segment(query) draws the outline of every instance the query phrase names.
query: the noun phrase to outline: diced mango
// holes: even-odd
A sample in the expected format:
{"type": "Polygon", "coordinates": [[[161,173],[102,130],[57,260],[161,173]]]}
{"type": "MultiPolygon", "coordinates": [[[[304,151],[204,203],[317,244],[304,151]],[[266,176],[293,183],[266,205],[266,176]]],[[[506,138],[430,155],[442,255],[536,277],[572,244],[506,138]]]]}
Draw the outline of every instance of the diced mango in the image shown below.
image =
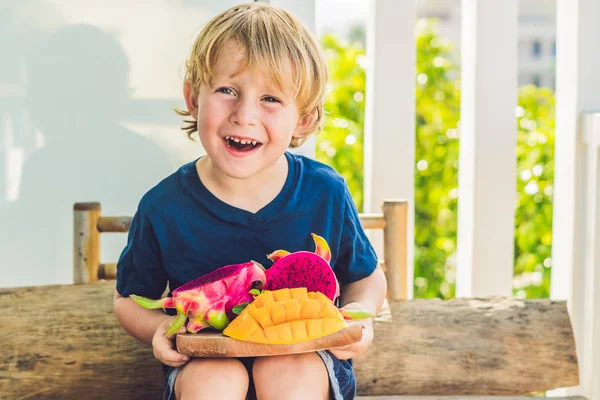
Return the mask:
{"type": "Polygon", "coordinates": [[[333,331],[334,332],[341,329],[345,328],[347,326],[346,321],[333,318],[324,318],[323,321],[324,327],[323,325],[323,330],[327,332],[333,331]]]}
{"type": "Polygon", "coordinates": [[[330,299],[320,293],[314,292],[307,292],[305,287],[263,292],[232,321],[223,332],[226,335],[238,339],[258,343],[283,344],[296,343],[314,339],[331,334],[346,327],[346,323],[340,312],[330,299]]]}
{"type": "Polygon", "coordinates": [[[290,324],[293,336],[295,340],[295,341],[300,342],[308,340],[309,338],[307,331],[307,326],[306,328],[305,320],[298,320],[290,322],[290,324]]]}
{"type": "Polygon", "coordinates": [[[285,322],[286,322],[286,315],[284,306],[280,303],[272,303],[268,305],[268,307],[270,312],[272,323],[275,325],[281,324],[285,322]]]}
{"type": "Polygon", "coordinates": [[[322,298],[318,295],[321,293],[317,292],[308,292],[307,294],[309,299],[315,299],[319,300],[322,298]]]}
{"type": "Polygon", "coordinates": [[[262,331],[262,329],[255,320],[247,316],[242,318],[236,318],[237,322],[233,327],[229,324],[225,329],[229,329],[227,335],[231,337],[236,339],[243,340],[254,335],[256,331],[262,331]]]}
{"type": "Polygon", "coordinates": [[[290,290],[291,296],[292,298],[300,300],[308,299],[307,288],[303,287],[301,288],[294,288],[290,290]]]}
{"type": "Polygon", "coordinates": [[[292,299],[291,298],[291,296],[290,289],[284,288],[286,289],[282,289],[274,291],[273,292],[274,301],[279,302],[292,299]]]}
{"type": "Polygon", "coordinates": [[[270,315],[269,310],[265,307],[252,307],[249,311],[249,313],[260,325],[263,329],[269,326],[273,325],[270,315]]]}
{"type": "Polygon", "coordinates": [[[310,320],[306,320],[306,324],[308,337],[313,338],[320,337],[324,329],[323,319],[308,319],[310,320]]]}
{"type": "Polygon", "coordinates": [[[259,296],[258,295],[252,303],[257,305],[255,306],[261,307],[267,304],[271,304],[274,300],[272,291],[263,291],[259,296]]]}
{"type": "Polygon", "coordinates": [[[276,343],[279,339],[279,335],[277,326],[271,326],[264,329],[265,333],[265,335],[269,343],[276,343]]]}
{"type": "Polygon", "coordinates": [[[251,336],[249,337],[247,341],[257,343],[269,343],[269,342],[266,337],[265,332],[263,329],[259,329],[251,336]]]}
{"type": "Polygon", "coordinates": [[[308,319],[317,317],[320,309],[321,305],[317,299],[312,299],[308,298],[302,302],[300,316],[300,318],[304,319],[308,319]]]}
{"type": "Polygon", "coordinates": [[[330,318],[335,316],[339,312],[336,307],[332,304],[325,303],[321,303],[321,307],[318,316],[320,318],[330,318]]]}
{"type": "Polygon", "coordinates": [[[299,301],[295,299],[285,301],[281,303],[284,307],[286,312],[286,321],[294,321],[300,319],[300,305],[299,301]]]}
{"type": "Polygon", "coordinates": [[[294,337],[289,323],[285,323],[278,325],[279,342],[282,343],[293,343],[294,341],[294,337]]]}

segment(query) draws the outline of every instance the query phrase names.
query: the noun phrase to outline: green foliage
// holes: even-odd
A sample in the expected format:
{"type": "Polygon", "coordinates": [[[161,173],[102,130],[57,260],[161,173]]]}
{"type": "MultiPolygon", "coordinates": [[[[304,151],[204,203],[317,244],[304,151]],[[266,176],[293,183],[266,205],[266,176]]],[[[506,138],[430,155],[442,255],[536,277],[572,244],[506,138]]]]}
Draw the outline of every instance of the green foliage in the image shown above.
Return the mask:
{"type": "Polygon", "coordinates": [[[363,203],[363,140],[365,85],[365,71],[361,64],[366,60],[364,46],[360,41],[345,45],[332,35],[323,35],[322,42],[328,64],[330,77],[329,82],[327,99],[325,105],[325,126],[323,132],[318,136],[316,156],[318,160],[334,167],[345,179],[358,209],[362,211],[363,203]]]}
{"type": "Polygon", "coordinates": [[[529,85],[519,89],[517,153],[517,205],[516,212],[514,289],[516,294],[532,298],[549,298],[551,272],[552,216],[552,203],[554,168],[554,138],[555,122],[554,117],[555,103],[552,91],[546,88],[539,88],[529,85]]]}
{"type": "MultiPolygon", "coordinates": [[[[455,293],[455,263],[457,220],[458,156],[459,148],[460,86],[458,65],[454,64],[451,44],[437,34],[437,26],[433,20],[421,20],[417,28],[416,123],[414,292],[416,297],[430,297],[451,298],[455,293]]],[[[548,297],[550,280],[554,127],[554,99],[551,90],[527,86],[519,89],[519,106],[517,110],[518,137],[517,152],[518,188],[515,228],[515,294],[531,297],[548,297]]],[[[325,35],[322,39],[330,70],[330,90],[325,107],[327,121],[324,131],[317,140],[317,159],[331,165],[345,177],[359,209],[363,203],[363,142],[365,70],[364,32],[354,29],[351,33],[353,43],[345,44],[334,36],[325,35]]]]}
{"type": "Polygon", "coordinates": [[[420,21],[417,27],[416,127],[415,209],[415,268],[414,297],[437,297],[448,298],[454,296],[456,236],[457,228],[458,145],[458,132],[457,128],[460,112],[460,83],[455,77],[458,69],[453,62],[450,43],[438,37],[432,24],[420,21]]]}

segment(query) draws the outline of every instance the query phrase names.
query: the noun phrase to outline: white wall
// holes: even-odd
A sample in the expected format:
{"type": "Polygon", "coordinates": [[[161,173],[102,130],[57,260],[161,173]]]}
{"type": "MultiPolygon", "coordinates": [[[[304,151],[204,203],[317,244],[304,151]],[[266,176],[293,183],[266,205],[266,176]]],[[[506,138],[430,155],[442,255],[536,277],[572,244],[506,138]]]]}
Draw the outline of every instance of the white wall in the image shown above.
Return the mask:
{"type": "MultiPolygon", "coordinates": [[[[127,0],[98,2],[75,0],[24,0],[4,3],[0,20],[0,124],[0,287],[72,283],[72,203],[83,201],[101,201],[105,215],[132,215],[140,198],[147,190],[182,164],[202,154],[201,145],[189,141],[184,132],[179,130],[180,119],[170,108],[184,106],[181,91],[182,66],[196,32],[215,14],[242,1],[232,0],[184,0],[176,2],[164,0],[127,0]]],[[[110,236],[105,234],[103,238],[102,262],[115,262],[125,242],[124,234],[110,236]]]]}

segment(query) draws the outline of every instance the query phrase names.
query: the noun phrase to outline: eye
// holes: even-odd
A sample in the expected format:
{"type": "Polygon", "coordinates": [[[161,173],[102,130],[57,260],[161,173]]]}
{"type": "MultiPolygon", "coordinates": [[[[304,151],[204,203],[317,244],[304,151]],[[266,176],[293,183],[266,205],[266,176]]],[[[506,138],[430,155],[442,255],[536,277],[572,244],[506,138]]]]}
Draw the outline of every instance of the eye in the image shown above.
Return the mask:
{"type": "Polygon", "coordinates": [[[274,103],[278,103],[280,102],[277,98],[270,96],[266,96],[262,99],[265,100],[267,102],[274,103]]]}
{"type": "Polygon", "coordinates": [[[232,89],[226,87],[222,87],[222,88],[217,89],[217,92],[219,92],[230,95],[233,95],[234,93],[232,89]]]}

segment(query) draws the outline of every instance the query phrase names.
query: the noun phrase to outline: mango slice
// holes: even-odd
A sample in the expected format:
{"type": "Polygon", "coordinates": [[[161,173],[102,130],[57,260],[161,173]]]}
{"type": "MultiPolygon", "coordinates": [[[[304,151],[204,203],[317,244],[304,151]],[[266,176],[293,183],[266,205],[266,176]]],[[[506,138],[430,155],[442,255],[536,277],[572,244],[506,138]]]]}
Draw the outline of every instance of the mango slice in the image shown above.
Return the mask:
{"type": "Polygon", "coordinates": [[[271,291],[264,291],[231,322],[223,332],[227,336],[236,339],[255,343],[278,344],[291,344],[310,340],[331,334],[348,326],[339,310],[328,297],[319,292],[307,292],[306,288],[286,289],[271,291]]]}

